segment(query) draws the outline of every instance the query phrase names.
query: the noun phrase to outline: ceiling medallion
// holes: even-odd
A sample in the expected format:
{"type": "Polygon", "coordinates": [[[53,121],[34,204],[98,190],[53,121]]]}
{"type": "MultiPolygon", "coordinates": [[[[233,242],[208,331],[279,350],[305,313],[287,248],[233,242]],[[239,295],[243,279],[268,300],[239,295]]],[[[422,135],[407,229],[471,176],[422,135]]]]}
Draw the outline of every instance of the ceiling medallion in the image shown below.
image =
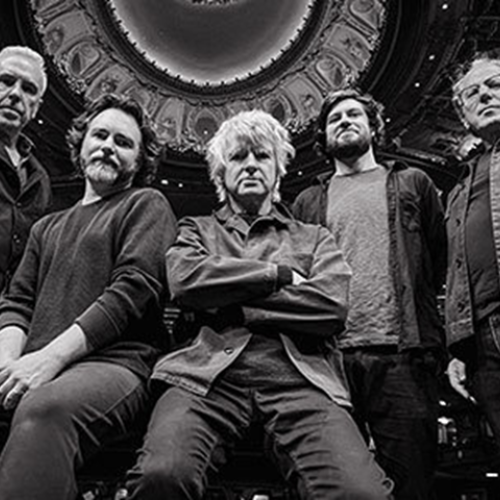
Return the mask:
{"type": "Polygon", "coordinates": [[[296,134],[308,128],[319,111],[322,100],[328,91],[357,80],[369,66],[372,57],[378,47],[385,23],[387,2],[382,0],[236,0],[88,0],[30,0],[35,27],[47,52],[72,88],[88,98],[94,98],[105,92],[124,93],[135,97],[151,114],[163,139],[178,150],[201,150],[223,120],[238,111],[259,108],[269,111],[296,134]]]}

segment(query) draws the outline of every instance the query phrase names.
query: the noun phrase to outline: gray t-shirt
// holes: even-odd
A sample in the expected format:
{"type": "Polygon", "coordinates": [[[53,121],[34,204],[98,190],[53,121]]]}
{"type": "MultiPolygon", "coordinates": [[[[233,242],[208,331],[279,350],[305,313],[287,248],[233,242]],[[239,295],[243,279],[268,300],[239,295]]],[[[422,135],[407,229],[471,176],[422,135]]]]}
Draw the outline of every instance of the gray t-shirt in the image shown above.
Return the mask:
{"type": "Polygon", "coordinates": [[[328,193],[327,225],[335,238],[353,272],[349,295],[349,309],[346,327],[340,338],[340,347],[396,345],[399,339],[399,331],[397,317],[397,304],[389,266],[389,234],[386,190],[387,170],[381,166],[374,169],[350,175],[334,176],[330,182],[328,193]]]}

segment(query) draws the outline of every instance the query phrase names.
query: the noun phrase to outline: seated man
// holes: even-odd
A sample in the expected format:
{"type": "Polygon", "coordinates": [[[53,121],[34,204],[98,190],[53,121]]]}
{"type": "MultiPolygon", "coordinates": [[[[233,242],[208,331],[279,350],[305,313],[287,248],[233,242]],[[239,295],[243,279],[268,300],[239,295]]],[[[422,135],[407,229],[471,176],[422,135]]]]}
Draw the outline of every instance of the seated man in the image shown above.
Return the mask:
{"type": "Polygon", "coordinates": [[[75,470],[107,440],[129,430],[136,415],[148,406],[147,380],[159,352],[158,341],[165,281],[164,254],[175,238],[176,222],[168,201],[158,191],[138,187],[150,181],[154,173],[159,150],[157,139],[140,107],[134,101],[107,95],[90,105],[75,121],[68,137],[73,159],[81,167],[85,180],[84,198],[73,207],[44,217],[33,226],[22,261],[12,280],[9,291],[0,304],[0,419],[11,421],[11,429],[0,457],[0,499],[54,500],[73,499],[77,494],[75,470]]]}
{"type": "Polygon", "coordinates": [[[211,216],[182,219],[178,239],[167,255],[167,272],[173,297],[181,306],[196,309],[204,324],[191,345],[169,354],[159,361],[153,373],[153,381],[166,389],[155,406],[138,464],[129,472],[127,486],[131,499],[152,500],[202,499],[207,482],[207,473],[221,464],[225,450],[240,439],[254,420],[263,424],[268,445],[284,475],[298,490],[302,499],[388,499],[393,485],[374,461],[349,413],[350,404],[335,338],[344,326],[350,272],[326,228],[295,221],[278,202],[280,181],[294,152],[286,130],[270,115],[260,110],[241,113],[223,123],[209,145],[207,156],[211,178],[224,205],[211,216]]]}

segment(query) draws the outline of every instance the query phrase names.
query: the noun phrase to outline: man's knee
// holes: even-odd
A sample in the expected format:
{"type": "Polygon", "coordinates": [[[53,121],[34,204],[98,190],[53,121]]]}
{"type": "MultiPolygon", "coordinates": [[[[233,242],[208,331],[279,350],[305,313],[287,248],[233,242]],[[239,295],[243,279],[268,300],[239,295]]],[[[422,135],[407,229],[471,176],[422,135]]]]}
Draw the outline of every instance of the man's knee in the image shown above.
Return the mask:
{"type": "Polygon", "coordinates": [[[21,425],[25,427],[33,427],[45,429],[53,428],[55,426],[59,427],[70,424],[72,420],[70,409],[63,399],[59,397],[50,389],[44,387],[28,392],[21,400],[14,414],[13,422],[13,426],[21,425]]]}
{"type": "Polygon", "coordinates": [[[132,499],[137,498],[151,500],[162,500],[165,498],[191,499],[202,498],[203,492],[203,487],[202,482],[191,464],[187,461],[180,461],[174,460],[170,457],[150,457],[139,462],[139,465],[132,469],[128,474],[127,488],[132,499]]]}

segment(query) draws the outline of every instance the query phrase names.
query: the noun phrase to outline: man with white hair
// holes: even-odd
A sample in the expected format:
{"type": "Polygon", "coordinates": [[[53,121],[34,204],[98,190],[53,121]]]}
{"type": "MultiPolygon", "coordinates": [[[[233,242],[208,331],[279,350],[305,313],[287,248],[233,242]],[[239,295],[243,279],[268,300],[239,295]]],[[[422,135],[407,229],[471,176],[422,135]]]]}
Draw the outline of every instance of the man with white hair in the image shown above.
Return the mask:
{"type": "Polygon", "coordinates": [[[0,51],[0,292],[6,288],[15,269],[19,262],[26,243],[30,227],[39,217],[45,213],[50,203],[51,195],[49,177],[32,153],[33,144],[23,133],[24,128],[35,116],[41,104],[43,95],[47,86],[47,79],[42,56],[28,47],[10,46],[0,51]]]}
{"type": "Polygon", "coordinates": [[[207,473],[224,463],[226,450],[241,438],[252,422],[259,421],[264,427],[267,450],[272,453],[285,478],[295,486],[301,499],[390,499],[392,484],[375,462],[349,413],[350,403],[335,339],[344,326],[350,272],[328,231],[323,227],[297,222],[279,203],[279,185],[294,151],[285,128],[268,113],[255,110],[240,113],[224,122],[209,144],[207,157],[211,177],[223,206],[210,216],[183,218],[175,245],[167,253],[167,270],[172,296],[180,306],[193,309],[201,327],[190,345],[167,355],[158,362],[153,373],[153,381],[163,393],[156,404],[138,463],[129,473],[127,486],[131,499],[202,499],[207,482],[207,473]]]}

